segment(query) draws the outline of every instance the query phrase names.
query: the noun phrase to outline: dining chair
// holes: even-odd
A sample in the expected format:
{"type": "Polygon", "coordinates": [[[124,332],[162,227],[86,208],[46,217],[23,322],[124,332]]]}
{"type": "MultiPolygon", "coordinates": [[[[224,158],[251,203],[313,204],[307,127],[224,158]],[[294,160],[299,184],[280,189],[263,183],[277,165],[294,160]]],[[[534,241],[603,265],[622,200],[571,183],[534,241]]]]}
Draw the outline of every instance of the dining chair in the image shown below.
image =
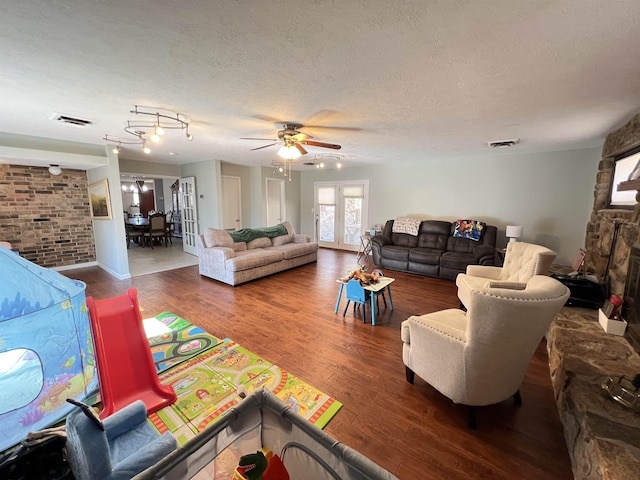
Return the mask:
{"type": "Polygon", "coordinates": [[[149,216],[149,225],[148,229],[144,233],[144,238],[145,242],[148,240],[152,249],[154,245],[154,240],[163,240],[166,248],[168,244],[167,240],[168,236],[166,225],[166,216],[162,213],[157,213],[149,216]]]}
{"type": "Polygon", "coordinates": [[[127,246],[127,249],[129,249],[132,240],[136,241],[140,246],[144,247],[143,236],[143,231],[139,229],[127,224],[125,220],[125,230],[127,246]]]}

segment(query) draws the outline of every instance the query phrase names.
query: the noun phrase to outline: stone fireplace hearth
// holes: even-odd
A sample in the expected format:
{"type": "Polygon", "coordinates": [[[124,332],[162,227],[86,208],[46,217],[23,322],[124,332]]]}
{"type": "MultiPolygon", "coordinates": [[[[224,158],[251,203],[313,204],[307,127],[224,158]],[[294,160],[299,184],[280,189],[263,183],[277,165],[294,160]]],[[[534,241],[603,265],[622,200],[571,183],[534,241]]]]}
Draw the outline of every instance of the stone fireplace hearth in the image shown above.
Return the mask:
{"type": "Polygon", "coordinates": [[[612,179],[614,163],[614,158],[640,146],[640,113],[622,127],[608,135],[604,144],[595,184],[593,209],[589,223],[587,224],[585,246],[586,251],[585,264],[585,270],[596,275],[601,279],[607,277],[607,265],[609,265],[608,277],[609,289],[612,294],[624,294],[628,265],[632,246],[639,241],[640,229],[640,203],[633,210],[621,209],[607,209],[609,190],[612,179]],[[619,224],[616,244],[610,262],[609,260],[616,224],[619,224]]]}

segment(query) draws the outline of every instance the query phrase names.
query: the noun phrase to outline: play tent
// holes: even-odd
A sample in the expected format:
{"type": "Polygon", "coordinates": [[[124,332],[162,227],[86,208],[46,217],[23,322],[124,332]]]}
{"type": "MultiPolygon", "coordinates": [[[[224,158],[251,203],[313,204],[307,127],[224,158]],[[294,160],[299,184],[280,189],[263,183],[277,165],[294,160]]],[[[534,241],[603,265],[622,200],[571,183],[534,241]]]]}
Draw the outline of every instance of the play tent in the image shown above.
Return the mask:
{"type": "Polygon", "coordinates": [[[46,269],[26,260],[10,250],[0,247],[0,451],[6,450],[23,440],[29,431],[37,431],[54,423],[66,416],[74,407],[65,401],[66,398],[84,399],[97,390],[98,382],[88,312],[85,300],[85,283],[70,279],[52,270],[46,269]]]}

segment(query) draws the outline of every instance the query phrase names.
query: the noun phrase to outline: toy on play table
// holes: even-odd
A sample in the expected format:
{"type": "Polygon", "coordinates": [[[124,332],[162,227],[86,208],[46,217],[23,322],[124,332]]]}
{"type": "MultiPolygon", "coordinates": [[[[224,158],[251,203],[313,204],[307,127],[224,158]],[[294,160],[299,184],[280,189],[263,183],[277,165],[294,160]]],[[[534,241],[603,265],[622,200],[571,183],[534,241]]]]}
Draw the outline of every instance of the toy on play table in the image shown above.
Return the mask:
{"type": "Polygon", "coordinates": [[[273,454],[268,448],[263,448],[254,454],[248,454],[241,457],[238,466],[235,470],[232,480],[289,480],[290,478],[286,469],[279,456],[273,454]]]}

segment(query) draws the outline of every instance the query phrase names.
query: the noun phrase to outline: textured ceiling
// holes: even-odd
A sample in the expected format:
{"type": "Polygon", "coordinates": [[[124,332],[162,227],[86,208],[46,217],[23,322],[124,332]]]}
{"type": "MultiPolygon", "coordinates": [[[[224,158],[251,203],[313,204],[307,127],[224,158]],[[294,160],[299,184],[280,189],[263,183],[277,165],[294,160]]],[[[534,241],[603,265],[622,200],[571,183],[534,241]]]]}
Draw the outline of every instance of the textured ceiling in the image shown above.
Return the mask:
{"type": "MultiPolygon", "coordinates": [[[[275,138],[284,120],[310,126],[302,129],[319,141],[341,144],[345,165],[423,161],[436,157],[522,153],[601,146],[604,136],[640,110],[640,36],[637,29],[640,7],[638,0],[419,0],[412,2],[335,0],[243,1],[74,0],[4,1],[0,18],[0,132],[41,137],[102,145],[105,134],[127,137],[123,129],[135,104],[168,109],[186,115],[195,139],[189,143],[177,132],[169,132],[147,157],[138,148],[126,149],[122,157],[180,164],[213,159],[248,165],[269,165],[276,157],[277,147],[249,151],[268,142],[243,140],[239,137],[275,138]],[[55,112],[90,119],[94,125],[83,129],[61,125],[48,118],[55,112]],[[491,150],[486,142],[520,138],[520,143],[511,149],[491,150]]],[[[309,147],[305,162],[328,150],[309,147]]]]}

